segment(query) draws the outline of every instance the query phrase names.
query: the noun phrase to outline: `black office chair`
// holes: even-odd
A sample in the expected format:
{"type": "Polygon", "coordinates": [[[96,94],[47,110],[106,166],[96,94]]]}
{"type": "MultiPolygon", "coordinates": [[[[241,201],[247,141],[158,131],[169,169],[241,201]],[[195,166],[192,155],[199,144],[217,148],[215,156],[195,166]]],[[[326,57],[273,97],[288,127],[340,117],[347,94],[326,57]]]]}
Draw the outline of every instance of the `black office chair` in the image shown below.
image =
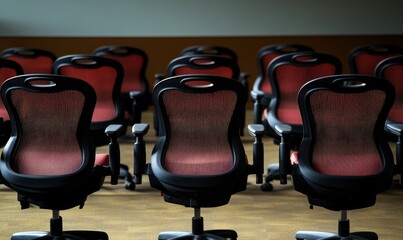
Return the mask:
{"type": "MultiPolygon", "coordinates": [[[[299,89],[307,82],[315,78],[329,75],[340,74],[342,71],[342,66],[340,61],[337,57],[327,54],[315,52],[295,52],[280,56],[271,61],[268,67],[268,75],[271,82],[272,92],[272,96],[268,110],[267,118],[264,122],[265,128],[271,128],[278,135],[273,137],[274,142],[279,145],[279,162],[288,161],[291,150],[298,150],[302,137],[302,123],[298,105],[297,97],[299,89]]],[[[287,184],[287,178],[280,178],[286,173],[291,174],[290,168],[279,169],[279,164],[271,164],[268,168],[268,172],[265,183],[261,186],[263,191],[271,191],[273,187],[270,181],[279,179],[282,184],[287,184]]]]}
{"type": "MultiPolygon", "coordinates": [[[[11,60],[0,58],[0,85],[7,79],[18,75],[22,75],[23,73],[22,67],[16,62],[11,60]]],[[[0,101],[0,146],[4,146],[10,136],[11,132],[10,119],[6,109],[2,101],[0,101]]]]}
{"type": "Polygon", "coordinates": [[[192,232],[164,232],[159,234],[159,239],[237,239],[237,233],[233,230],[204,230],[201,214],[201,207],[217,207],[227,204],[233,194],[245,190],[247,183],[247,176],[252,173],[256,175],[256,183],[262,182],[263,165],[263,146],[261,140],[264,130],[262,125],[251,125],[247,128],[256,138],[254,149],[253,165],[249,165],[244,150],[238,130],[241,122],[238,116],[241,114],[246,95],[242,84],[234,80],[222,77],[209,75],[182,75],[165,79],[156,85],[153,92],[153,100],[158,118],[160,132],[151,157],[151,163],[145,165],[145,145],[142,139],[148,128],[148,124],[134,124],[133,133],[136,138],[135,151],[135,161],[149,176],[151,186],[162,191],[164,201],[194,208],[194,216],[192,220],[192,232]]]}
{"type": "MultiPolygon", "coordinates": [[[[275,44],[262,47],[258,52],[256,58],[258,70],[258,75],[254,83],[250,94],[251,94],[252,101],[254,104],[253,118],[253,122],[260,125],[267,116],[267,111],[271,97],[272,91],[270,81],[268,77],[267,69],[269,64],[273,59],[277,57],[288,53],[299,52],[305,52],[314,51],[314,49],[308,46],[297,44],[275,44]]],[[[270,136],[276,136],[275,132],[271,128],[267,128],[266,134],[270,136]]]]}
{"type": "Polygon", "coordinates": [[[49,74],[53,73],[53,63],[56,59],[56,55],[52,52],[48,50],[42,49],[33,48],[25,47],[14,47],[12,48],[8,48],[4,50],[0,54],[0,58],[5,58],[17,62],[23,69],[24,74],[41,73],[45,74],[49,74]]]}
{"type": "MultiPolygon", "coordinates": [[[[120,92],[124,71],[122,65],[118,62],[112,59],[92,55],[82,54],[75,54],[59,57],[54,64],[54,72],[61,75],[73,77],[81,79],[89,83],[94,89],[97,95],[97,100],[92,118],[91,127],[91,134],[95,146],[102,146],[107,145],[109,141],[103,132],[106,127],[111,124],[120,124],[127,127],[124,117],[123,107],[120,96],[120,92]]],[[[125,188],[131,190],[135,190],[135,183],[127,165],[121,164],[121,178],[125,178],[125,188]]],[[[122,136],[126,133],[123,131],[122,136]]]]}
{"type": "MultiPolygon", "coordinates": [[[[180,56],[199,55],[214,55],[224,57],[233,60],[238,66],[238,56],[236,52],[230,48],[222,46],[210,45],[195,45],[187,47],[181,51],[180,56]]],[[[249,82],[248,84],[249,73],[242,71],[239,74],[239,81],[244,85],[247,90],[249,89],[249,82]]]]}
{"type": "Polygon", "coordinates": [[[395,45],[387,44],[371,44],[369,45],[365,45],[357,47],[351,50],[348,56],[349,64],[351,73],[356,74],[361,74],[374,76],[375,70],[378,63],[387,58],[394,56],[403,55],[403,48],[395,45]]]}
{"type": "Polygon", "coordinates": [[[399,55],[385,59],[378,64],[375,69],[375,76],[385,79],[392,83],[395,89],[396,93],[396,98],[387,118],[386,123],[385,129],[388,134],[388,139],[396,144],[396,148],[395,152],[396,156],[396,161],[395,172],[399,177],[399,184],[402,185],[403,183],[403,144],[403,139],[401,134],[403,130],[403,55],[399,55]]]}
{"type": "Polygon", "coordinates": [[[300,90],[298,100],[303,123],[303,138],[298,153],[294,153],[292,158],[293,166],[292,176],[295,189],[307,196],[310,205],[323,207],[329,210],[342,212],[337,233],[310,231],[300,231],[296,233],[296,240],[335,239],[378,240],[376,232],[351,232],[347,215],[347,211],[370,207],[375,204],[377,194],[388,189],[392,183],[393,173],[393,155],[388,144],[384,128],[386,118],[394,100],[395,92],[392,84],[385,80],[365,75],[335,75],[316,79],[304,85],[300,90]]]}
{"type": "Polygon", "coordinates": [[[146,110],[151,103],[151,96],[148,81],[145,74],[148,63],[148,55],[142,50],[135,47],[125,46],[110,45],[106,46],[102,46],[94,50],[94,55],[110,58],[116,60],[123,66],[124,74],[121,89],[121,98],[125,112],[125,119],[127,119],[129,125],[141,122],[142,112],[146,110]]]}
{"type": "Polygon", "coordinates": [[[17,233],[12,236],[11,240],[42,239],[100,239],[107,240],[108,236],[105,232],[93,231],[63,231],[62,220],[59,211],[70,209],[77,206],[83,207],[88,195],[100,189],[106,176],[111,176],[111,183],[116,185],[119,172],[119,146],[117,142],[117,135],[123,128],[119,125],[111,125],[104,131],[111,138],[109,154],[96,155],[90,136],[90,122],[96,99],[95,93],[91,86],[80,80],[57,75],[30,74],[17,76],[7,80],[1,87],[1,96],[9,114],[12,128],[11,135],[3,151],[0,163],[1,174],[4,184],[16,191],[22,209],[28,208],[32,205],[36,205],[40,208],[52,210],[52,215],[49,232],[27,232],[17,233]]]}

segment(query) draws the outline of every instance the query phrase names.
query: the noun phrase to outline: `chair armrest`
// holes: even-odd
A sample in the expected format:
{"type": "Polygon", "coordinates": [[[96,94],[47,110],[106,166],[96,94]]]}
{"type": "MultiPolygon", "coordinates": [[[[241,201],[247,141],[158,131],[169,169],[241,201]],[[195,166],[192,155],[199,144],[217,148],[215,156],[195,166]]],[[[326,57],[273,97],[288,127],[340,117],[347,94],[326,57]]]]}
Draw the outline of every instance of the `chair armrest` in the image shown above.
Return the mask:
{"type": "Polygon", "coordinates": [[[386,130],[392,134],[398,137],[401,137],[403,130],[403,124],[395,123],[387,123],[386,126],[386,130]]]}
{"type": "Polygon", "coordinates": [[[120,124],[111,124],[106,128],[105,133],[110,139],[109,148],[109,165],[111,172],[111,182],[112,186],[117,184],[120,170],[120,149],[119,144],[117,140],[118,136],[122,135],[125,130],[124,126],[120,124]]]}
{"type": "Polygon", "coordinates": [[[250,74],[246,72],[241,72],[239,76],[239,79],[244,86],[246,90],[246,92],[249,88],[248,77],[249,79],[250,74]]]}
{"type": "Polygon", "coordinates": [[[134,100],[135,98],[142,94],[144,94],[140,91],[130,91],[129,94],[130,99],[134,100]]]}
{"type": "Polygon", "coordinates": [[[134,124],[132,128],[132,133],[135,137],[134,150],[134,169],[135,183],[137,184],[141,184],[142,182],[142,175],[145,171],[146,161],[146,151],[145,142],[143,138],[146,133],[147,135],[147,133],[149,129],[149,124],[143,123],[137,123],[139,124],[134,124]]]}
{"type": "Polygon", "coordinates": [[[280,183],[283,184],[287,184],[287,175],[291,173],[292,165],[291,167],[290,150],[291,152],[290,146],[290,142],[289,138],[294,131],[291,125],[283,124],[279,124],[281,125],[275,125],[275,130],[278,135],[282,137],[281,138],[279,146],[279,169],[280,183]]]}
{"type": "Polygon", "coordinates": [[[254,137],[255,137],[255,141],[253,147],[253,165],[251,170],[250,173],[255,174],[256,174],[256,183],[258,184],[263,183],[263,175],[264,161],[263,163],[264,155],[264,151],[263,147],[262,138],[264,135],[265,129],[264,131],[264,126],[261,124],[249,124],[248,127],[249,134],[254,137]]]}
{"type": "Polygon", "coordinates": [[[264,108],[266,108],[269,104],[271,96],[270,95],[263,92],[264,91],[256,90],[252,90],[250,93],[252,101],[254,104],[253,118],[253,122],[256,124],[261,124],[262,122],[262,117],[264,108]]]}

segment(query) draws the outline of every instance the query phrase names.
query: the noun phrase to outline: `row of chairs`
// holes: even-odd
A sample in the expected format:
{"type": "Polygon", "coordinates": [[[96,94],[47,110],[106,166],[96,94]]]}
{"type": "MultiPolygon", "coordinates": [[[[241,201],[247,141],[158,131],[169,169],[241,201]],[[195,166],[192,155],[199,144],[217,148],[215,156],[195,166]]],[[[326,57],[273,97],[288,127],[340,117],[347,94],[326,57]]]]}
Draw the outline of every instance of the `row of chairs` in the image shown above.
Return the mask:
{"type": "MultiPolygon", "coordinates": [[[[3,183],[16,191],[22,208],[27,208],[32,204],[52,211],[50,232],[29,232],[17,233],[12,236],[12,240],[34,239],[108,239],[108,233],[100,231],[63,231],[60,211],[78,206],[83,207],[88,195],[100,189],[106,176],[111,176],[111,183],[116,184],[118,174],[115,169],[119,164],[119,146],[117,139],[123,125],[110,125],[104,131],[110,138],[110,156],[96,155],[90,132],[92,116],[96,103],[96,93],[90,84],[79,79],[62,75],[28,74],[10,78],[1,87],[1,96],[11,118],[12,133],[3,151],[0,167],[3,183]]],[[[166,202],[193,208],[192,232],[161,232],[157,239],[237,239],[237,232],[233,230],[204,230],[201,212],[202,207],[218,207],[229,203],[231,196],[246,189],[248,175],[256,174],[258,180],[261,173],[257,170],[263,159],[263,147],[261,139],[265,128],[260,124],[249,124],[248,131],[255,137],[253,164],[249,164],[242,143],[239,130],[242,107],[247,96],[241,83],[228,78],[211,75],[192,75],[172,76],[156,84],[152,95],[160,130],[150,161],[145,167],[151,186],[161,191],[166,202]]],[[[341,212],[338,233],[303,231],[297,232],[296,239],[377,239],[377,234],[373,232],[350,233],[347,210],[374,206],[377,194],[388,189],[392,182],[394,164],[393,156],[384,131],[384,126],[395,97],[394,87],[388,80],[364,75],[331,75],[314,79],[303,85],[297,96],[303,124],[303,137],[299,152],[292,157],[292,173],[295,189],[307,196],[310,204],[341,212]]],[[[131,130],[136,139],[134,146],[134,160],[144,161],[146,149],[143,138],[150,127],[145,123],[136,123],[131,130]]]]}
{"type": "MultiPolygon", "coordinates": [[[[307,54],[309,53],[304,52],[303,54],[299,53],[296,56],[294,53],[294,57],[290,60],[292,60],[298,64],[304,64],[308,63],[317,62],[317,60],[316,56],[320,56],[321,61],[320,59],[319,63],[323,64],[322,60],[330,56],[328,56],[323,54],[311,53],[307,54]]],[[[183,85],[188,89],[206,89],[210,87],[211,83],[210,80],[204,80],[202,79],[206,77],[204,75],[203,78],[195,80],[196,79],[192,79],[182,80],[184,82],[179,85],[183,85]]],[[[198,224],[202,224],[202,217],[200,220],[200,212],[200,208],[195,207],[195,218],[193,219],[199,219],[198,221],[194,222],[194,226],[199,226],[199,227],[194,228],[200,230],[200,226],[201,226],[203,225],[198,225],[198,224]]],[[[136,133],[136,132],[142,136],[144,131],[149,128],[144,125],[137,125],[137,127],[133,128],[134,132],[136,133]]],[[[172,197],[172,196],[167,196],[165,199],[168,201],[180,204],[185,204],[181,201],[185,201],[184,200],[180,198],[175,200],[176,196],[172,197]]],[[[95,63],[93,62],[88,62],[88,59],[84,59],[76,58],[74,61],[83,65],[83,66],[87,65],[91,65],[95,63]]],[[[162,134],[163,136],[164,137],[160,139],[166,139],[166,121],[163,121],[158,124],[164,130],[162,134]]],[[[158,188],[164,188],[164,191],[166,191],[168,195],[172,194],[174,193],[169,193],[169,190],[165,189],[168,183],[164,181],[164,183],[162,183],[163,187],[160,187],[161,183],[159,184],[154,185],[154,187],[158,188]]],[[[151,165],[147,165],[144,169],[146,169],[145,173],[150,174],[151,165]]],[[[183,130],[182,124],[179,124],[175,126],[182,126],[179,128],[174,128],[179,130],[174,132],[180,132],[183,130]]],[[[318,77],[315,72],[314,70],[312,74],[312,71],[309,76],[314,78],[318,77]]],[[[290,71],[291,73],[290,68],[285,68],[284,72],[281,74],[288,74],[290,71]]],[[[175,98],[176,99],[180,102],[182,102],[183,98],[177,98],[173,97],[171,100],[173,103],[175,98]]],[[[280,164],[280,166],[285,166],[289,165],[287,163],[288,159],[286,157],[284,163],[285,164],[280,164]]],[[[234,236],[234,232],[230,231],[228,234],[229,238],[234,238],[231,236],[234,236]]],[[[156,113],[156,115],[164,116],[164,113],[167,111],[165,110],[161,112],[163,113],[156,113]]],[[[177,153],[173,152],[174,156],[178,154],[178,152],[182,152],[183,149],[179,151],[177,148],[177,153]]],[[[285,130],[278,130],[278,132],[288,131],[290,130],[286,128],[285,130]]],[[[200,235],[202,231],[195,231],[199,233],[194,233],[192,234],[200,235]]],[[[187,111],[183,111],[185,110],[190,110],[186,108],[179,111],[182,113],[187,111]]],[[[64,63],[60,65],[62,65],[65,67],[70,65],[68,64],[64,63]]],[[[256,165],[252,169],[254,170],[251,172],[256,172],[256,165]]],[[[168,238],[172,237],[171,233],[167,234],[168,238]]],[[[330,69],[332,67],[328,62],[324,61],[326,66],[326,64],[327,64],[331,66],[330,69]]],[[[360,85],[354,85],[355,87],[353,88],[359,88],[360,85]]],[[[323,74],[325,75],[332,75],[327,72],[323,74]]],[[[161,144],[161,146],[165,146],[163,140],[161,144]]],[[[182,104],[176,103],[175,106],[179,105],[180,106],[182,104]]],[[[201,150],[196,149],[196,153],[197,153],[201,150]]],[[[169,113],[175,115],[174,111],[169,113]]],[[[137,139],[139,140],[135,142],[141,142],[141,139],[137,139]]],[[[192,126],[191,129],[193,129],[197,126],[192,126]]],[[[139,154],[139,156],[144,156],[144,154],[139,154]]],[[[280,69],[281,65],[283,64],[278,64],[280,69]]],[[[218,85],[218,83],[214,83],[216,84],[211,84],[213,85],[218,85]]],[[[231,84],[227,83],[223,85],[229,85],[231,84]]],[[[245,88],[243,88],[243,92],[245,93],[245,88]]],[[[281,126],[281,124],[277,124],[277,126],[281,126]]],[[[214,132],[218,129],[214,128],[214,132]]],[[[179,139],[178,135],[175,139],[179,139]]],[[[276,63],[271,65],[276,66],[276,63]]],[[[254,129],[254,126],[251,126],[252,129],[254,129]]],[[[135,152],[142,152],[139,150],[135,152]]],[[[170,178],[172,178],[169,176],[164,176],[170,178]]],[[[186,204],[188,204],[188,202],[186,199],[186,204]]],[[[317,72],[321,73],[321,70],[317,72]]],[[[157,100],[160,102],[163,100],[157,100]]],[[[287,170],[285,173],[289,173],[287,170]]],[[[164,86],[162,83],[160,85],[164,86]]],[[[258,129],[262,129],[260,128],[258,127],[258,129]]],[[[173,145],[172,143],[169,145],[173,145]]],[[[196,155],[198,154],[194,154],[192,155],[196,155]]],[[[185,206],[189,206],[191,205],[187,205],[185,206]]],[[[166,238],[162,238],[160,239],[164,239],[166,238]]],[[[352,79],[354,78],[349,77],[352,79]]],[[[175,166],[175,162],[174,165],[172,166],[175,166]]],[[[286,55],[283,56],[286,57],[286,55]]],[[[186,132],[189,133],[189,131],[186,132]]],[[[338,61],[333,61],[336,62],[338,61]]],[[[301,71],[300,74],[301,76],[301,71]]],[[[161,81],[164,82],[166,81],[161,81]]]]}

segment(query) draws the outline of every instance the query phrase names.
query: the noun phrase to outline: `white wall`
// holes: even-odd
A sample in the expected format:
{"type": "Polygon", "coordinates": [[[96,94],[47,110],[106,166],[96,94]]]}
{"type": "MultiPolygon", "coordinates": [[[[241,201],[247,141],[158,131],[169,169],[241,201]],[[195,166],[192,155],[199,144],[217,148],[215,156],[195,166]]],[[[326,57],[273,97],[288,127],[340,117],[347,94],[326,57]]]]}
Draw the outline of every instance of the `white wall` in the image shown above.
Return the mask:
{"type": "Polygon", "coordinates": [[[201,36],[275,36],[322,35],[403,34],[403,1],[398,0],[228,0],[0,0],[0,36],[67,36],[138,37],[201,36]]]}

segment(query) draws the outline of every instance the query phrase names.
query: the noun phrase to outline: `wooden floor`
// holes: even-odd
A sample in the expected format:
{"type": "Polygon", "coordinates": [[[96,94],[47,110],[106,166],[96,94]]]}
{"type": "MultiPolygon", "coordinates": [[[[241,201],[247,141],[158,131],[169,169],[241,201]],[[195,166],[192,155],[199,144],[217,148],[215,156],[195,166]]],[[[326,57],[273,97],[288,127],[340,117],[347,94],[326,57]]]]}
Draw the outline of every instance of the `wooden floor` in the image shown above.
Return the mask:
{"type": "MultiPolygon", "coordinates": [[[[206,229],[226,228],[235,229],[238,233],[240,239],[250,240],[265,239],[294,239],[295,231],[302,230],[337,231],[337,222],[339,218],[339,213],[316,207],[311,211],[304,195],[295,191],[291,183],[284,185],[274,182],[274,192],[262,192],[259,185],[254,184],[254,177],[250,176],[249,183],[246,191],[233,196],[229,204],[218,208],[202,209],[206,229]]],[[[148,184],[148,179],[144,176],[144,182],[133,191],[124,190],[123,184],[112,186],[106,183],[102,190],[88,197],[86,204],[83,209],[76,208],[60,212],[63,217],[65,230],[79,229],[98,230],[107,232],[112,240],[136,239],[141,240],[157,238],[159,232],[170,230],[180,230],[187,231],[191,229],[192,209],[164,202],[158,191],[151,188],[148,184]]],[[[396,184],[390,190],[379,195],[375,207],[348,212],[352,231],[372,230],[377,232],[380,239],[403,240],[403,189],[399,189],[396,184]]],[[[44,231],[49,229],[49,220],[52,212],[34,207],[21,211],[14,192],[0,184],[0,240],[9,239],[14,232],[40,230],[44,231]]],[[[265,165],[278,161],[277,146],[273,144],[270,138],[265,138],[265,165]]],[[[132,165],[132,149],[133,140],[121,140],[121,152],[122,162],[132,165]]],[[[248,156],[251,160],[253,138],[246,135],[243,139],[248,156]]],[[[151,130],[146,137],[148,158],[155,139],[151,130]]],[[[145,113],[144,120],[152,123],[152,111],[145,113]]],[[[107,148],[99,148],[100,153],[107,148]]]]}

